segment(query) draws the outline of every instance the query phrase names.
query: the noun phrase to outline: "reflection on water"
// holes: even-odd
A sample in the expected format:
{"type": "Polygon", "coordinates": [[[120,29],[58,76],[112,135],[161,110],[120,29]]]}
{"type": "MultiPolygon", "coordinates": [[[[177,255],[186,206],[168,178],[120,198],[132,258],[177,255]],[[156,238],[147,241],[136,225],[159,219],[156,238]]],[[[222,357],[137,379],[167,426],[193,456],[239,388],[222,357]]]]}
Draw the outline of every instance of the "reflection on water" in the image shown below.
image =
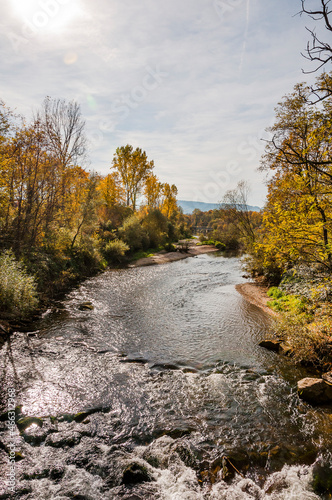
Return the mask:
{"type": "Polygon", "coordinates": [[[295,381],[304,375],[302,371],[291,366],[290,361],[257,346],[271,322],[261,310],[245,301],[235,290],[234,285],[242,281],[238,259],[204,255],[167,265],[107,272],[86,282],[69,295],[62,310],[45,316],[36,327],[40,332],[34,338],[16,334],[2,351],[3,370],[2,377],[8,383],[15,383],[23,415],[45,417],[43,427],[31,431],[34,437],[21,437],[20,446],[29,459],[28,474],[23,459],[17,466],[23,485],[28,482],[26,498],[72,498],[74,494],[84,494],[86,498],[167,498],[171,499],[268,498],[319,498],[311,489],[313,462],[321,456],[327,457],[331,442],[331,416],[328,409],[313,409],[297,398],[295,381]],[[133,463],[145,470],[137,484],[124,484],[124,469],[133,463]],[[81,311],[78,306],[85,301],[91,301],[94,310],[81,311]],[[81,418],[73,415],[88,408],[90,414],[81,418]],[[57,473],[60,455],[62,468],[57,473]]]}

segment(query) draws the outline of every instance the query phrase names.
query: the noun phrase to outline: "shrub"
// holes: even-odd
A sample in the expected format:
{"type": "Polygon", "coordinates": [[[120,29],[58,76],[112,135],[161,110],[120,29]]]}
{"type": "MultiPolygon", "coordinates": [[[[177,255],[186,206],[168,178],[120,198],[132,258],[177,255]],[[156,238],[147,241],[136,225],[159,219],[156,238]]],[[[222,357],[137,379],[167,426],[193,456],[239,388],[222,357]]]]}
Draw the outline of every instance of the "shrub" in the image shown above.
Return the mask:
{"type": "Polygon", "coordinates": [[[202,239],[201,237],[199,238],[200,242],[199,245],[214,245],[217,249],[221,250],[225,250],[226,249],[226,245],[223,243],[219,241],[216,241],[212,239],[207,240],[203,237],[202,239]]]}
{"type": "Polygon", "coordinates": [[[96,251],[97,244],[93,245],[93,242],[86,241],[86,244],[76,246],[69,250],[68,254],[70,258],[70,262],[69,264],[73,271],[74,272],[80,275],[91,275],[99,269],[100,265],[101,257],[97,250],[96,251]]]}
{"type": "Polygon", "coordinates": [[[168,252],[175,252],[177,250],[175,246],[171,243],[167,243],[164,245],[164,249],[168,252]]]}
{"type": "Polygon", "coordinates": [[[168,237],[169,228],[167,218],[157,209],[153,209],[155,210],[150,210],[148,214],[144,218],[142,222],[143,226],[147,233],[150,241],[150,246],[154,248],[165,244],[168,237]]]}
{"type": "Polygon", "coordinates": [[[116,239],[112,241],[108,243],[107,243],[103,251],[103,254],[108,264],[115,263],[113,262],[117,262],[119,263],[124,261],[126,252],[130,250],[130,247],[124,242],[118,239],[116,239]]]}
{"type": "Polygon", "coordinates": [[[284,294],[283,291],[276,287],[271,287],[268,292],[268,294],[273,300],[269,301],[268,305],[275,310],[281,312],[291,312],[295,314],[307,313],[307,300],[303,297],[287,294],[289,295],[284,294]]]}
{"type": "Polygon", "coordinates": [[[149,244],[149,239],[137,216],[133,215],[126,219],[121,227],[120,227],[118,232],[120,239],[124,241],[129,246],[131,250],[135,251],[144,248],[148,248],[149,244]]]}
{"type": "Polygon", "coordinates": [[[267,293],[269,297],[274,298],[272,299],[277,299],[281,298],[284,294],[278,287],[271,287],[268,291],[267,293]]]}
{"type": "Polygon", "coordinates": [[[215,241],[215,244],[214,242],[215,247],[219,250],[225,250],[226,246],[225,244],[219,241],[215,241]]]}
{"type": "Polygon", "coordinates": [[[23,265],[15,259],[14,254],[10,251],[6,251],[0,255],[0,302],[2,311],[3,311],[20,318],[32,312],[38,305],[38,299],[36,290],[37,286],[34,277],[29,275],[23,265]]]}
{"type": "Polygon", "coordinates": [[[291,312],[287,312],[282,315],[275,324],[275,333],[277,337],[283,340],[292,350],[292,357],[296,363],[300,363],[309,366],[314,366],[322,371],[329,372],[332,368],[332,362],[330,352],[330,336],[326,331],[326,327],[331,333],[331,323],[330,314],[320,320],[319,315],[314,317],[314,321],[310,321],[308,315],[291,312]]]}

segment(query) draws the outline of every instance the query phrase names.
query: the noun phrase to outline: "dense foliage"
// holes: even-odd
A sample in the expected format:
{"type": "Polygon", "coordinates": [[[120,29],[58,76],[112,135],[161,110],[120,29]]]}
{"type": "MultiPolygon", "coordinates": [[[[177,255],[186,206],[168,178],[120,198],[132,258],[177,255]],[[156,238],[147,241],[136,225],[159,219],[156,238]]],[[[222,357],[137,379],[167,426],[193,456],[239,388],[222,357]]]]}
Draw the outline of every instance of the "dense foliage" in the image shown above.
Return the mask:
{"type": "MultiPolygon", "coordinates": [[[[118,264],[128,260],[135,251],[168,244],[188,234],[188,218],[181,213],[176,204],[177,187],[159,181],[153,171],[155,162],[148,160],[146,152],[128,145],[118,148],[114,155],[109,174],[104,176],[85,169],[86,150],[85,126],[78,103],[46,98],[41,109],[30,123],[11,112],[1,100],[0,105],[0,256],[6,263],[1,279],[7,271],[12,273],[12,286],[23,301],[20,307],[13,301],[13,308],[27,311],[36,306],[35,284],[41,297],[48,297],[56,294],[84,276],[90,275],[110,264],[118,264]],[[21,290],[22,281],[30,291],[31,301],[21,290]]],[[[2,309],[6,309],[14,292],[1,282],[2,309]]]]}
{"type": "MultiPolygon", "coordinates": [[[[261,169],[268,174],[268,194],[263,213],[263,223],[253,246],[254,267],[271,281],[278,282],[286,270],[300,264],[315,266],[330,273],[332,269],[331,239],[332,164],[332,99],[328,97],[315,104],[312,100],[312,89],[304,84],[297,84],[292,93],[284,97],[276,109],[276,122],[269,130],[272,136],[268,143],[262,160],[261,169]]],[[[317,87],[328,83],[332,89],[331,76],[317,77],[317,87]]]]}

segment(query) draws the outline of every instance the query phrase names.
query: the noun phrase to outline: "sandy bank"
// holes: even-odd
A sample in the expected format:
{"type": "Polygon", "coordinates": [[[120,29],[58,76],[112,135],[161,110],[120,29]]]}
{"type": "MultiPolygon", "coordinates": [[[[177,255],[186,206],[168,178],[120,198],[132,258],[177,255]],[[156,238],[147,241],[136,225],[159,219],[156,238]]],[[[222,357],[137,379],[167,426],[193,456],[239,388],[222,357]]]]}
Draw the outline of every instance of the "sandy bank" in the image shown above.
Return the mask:
{"type": "Polygon", "coordinates": [[[246,283],[242,284],[235,285],[236,290],[249,302],[259,307],[271,316],[278,317],[278,313],[273,310],[269,307],[268,307],[267,303],[270,299],[267,294],[268,287],[262,285],[257,283],[246,283]]]}
{"type": "Polygon", "coordinates": [[[137,267],[155,265],[159,264],[163,264],[188,258],[189,257],[193,257],[200,254],[210,253],[218,251],[214,246],[207,245],[197,246],[195,244],[191,244],[187,253],[176,251],[178,252],[160,252],[150,257],[143,258],[139,259],[135,262],[129,265],[129,267],[137,267]]]}

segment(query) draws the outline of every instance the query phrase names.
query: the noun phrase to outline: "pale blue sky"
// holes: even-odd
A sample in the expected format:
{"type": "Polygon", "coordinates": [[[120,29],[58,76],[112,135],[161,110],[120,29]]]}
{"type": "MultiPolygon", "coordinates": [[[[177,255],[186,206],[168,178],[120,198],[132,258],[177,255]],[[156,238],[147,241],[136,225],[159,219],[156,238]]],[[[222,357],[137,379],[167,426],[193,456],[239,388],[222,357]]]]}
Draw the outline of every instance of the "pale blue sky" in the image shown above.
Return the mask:
{"type": "Polygon", "coordinates": [[[127,143],[143,148],[155,163],[155,172],[160,179],[178,185],[180,199],[219,202],[225,191],[234,187],[240,179],[247,179],[252,185],[251,204],[263,205],[266,192],[263,175],[256,171],[264,148],[264,130],[273,122],[275,105],[297,82],[309,80],[314,76],[303,75],[301,69],[314,69],[300,54],[305,48],[309,36],[304,26],[314,26],[313,21],[295,15],[301,8],[300,0],[131,0],[2,0],[0,8],[0,27],[1,97],[7,105],[28,117],[39,107],[46,95],[79,101],[87,124],[87,133],[90,143],[90,169],[107,174],[116,148],[127,143]]]}

